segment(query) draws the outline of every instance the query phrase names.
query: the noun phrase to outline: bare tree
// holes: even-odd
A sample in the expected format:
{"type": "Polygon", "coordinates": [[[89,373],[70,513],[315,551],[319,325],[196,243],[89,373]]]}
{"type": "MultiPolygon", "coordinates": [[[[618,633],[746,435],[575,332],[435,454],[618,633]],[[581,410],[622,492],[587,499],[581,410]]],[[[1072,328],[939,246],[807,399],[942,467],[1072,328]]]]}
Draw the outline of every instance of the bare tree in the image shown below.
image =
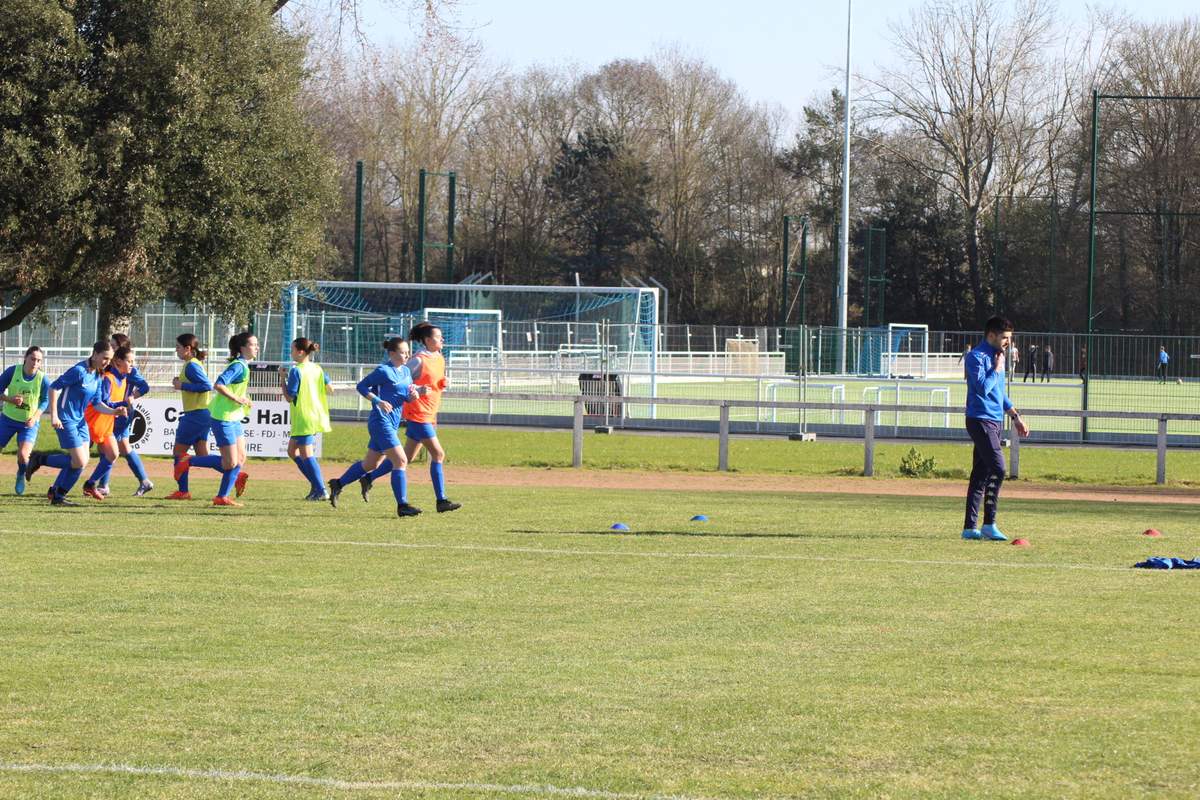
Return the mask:
{"type": "Polygon", "coordinates": [[[935,0],[912,12],[907,20],[891,27],[899,65],[868,81],[871,107],[883,124],[906,129],[926,145],[920,149],[896,150],[893,154],[934,179],[964,207],[964,242],[976,316],[986,317],[989,297],[980,262],[980,221],[996,197],[1034,181],[1045,164],[1043,143],[1051,127],[1055,81],[1049,78],[1046,50],[1054,38],[1051,0],[1019,0],[1013,5],[996,0],[935,0]]]}

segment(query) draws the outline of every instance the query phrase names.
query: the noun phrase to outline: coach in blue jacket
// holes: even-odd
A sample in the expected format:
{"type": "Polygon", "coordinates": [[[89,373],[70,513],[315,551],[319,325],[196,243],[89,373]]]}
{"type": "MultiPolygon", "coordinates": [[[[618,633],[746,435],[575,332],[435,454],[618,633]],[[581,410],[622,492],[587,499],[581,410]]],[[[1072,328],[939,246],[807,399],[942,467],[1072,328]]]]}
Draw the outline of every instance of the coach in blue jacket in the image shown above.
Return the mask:
{"type": "Polygon", "coordinates": [[[1001,445],[1004,413],[1011,416],[1018,435],[1027,436],[1029,430],[1007,396],[1005,376],[1005,353],[1012,339],[1013,324],[1003,317],[993,317],[986,322],[983,341],[964,356],[964,369],[967,385],[966,428],[974,444],[973,463],[967,496],[963,539],[976,540],[1008,541],[995,524],[1000,488],[1005,476],[1006,467],[1001,445]],[[984,516],[982,529],[977,526],[981,502],[984,516]]]}

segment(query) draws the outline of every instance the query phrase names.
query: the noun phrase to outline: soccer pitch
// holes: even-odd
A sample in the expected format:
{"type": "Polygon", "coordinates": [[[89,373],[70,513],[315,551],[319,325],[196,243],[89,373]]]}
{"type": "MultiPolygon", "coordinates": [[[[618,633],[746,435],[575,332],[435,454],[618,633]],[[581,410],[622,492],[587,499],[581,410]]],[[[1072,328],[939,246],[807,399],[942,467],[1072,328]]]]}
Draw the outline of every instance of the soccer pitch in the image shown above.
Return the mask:
{"type": "MultiPolygon", "coordinates": [[[[1010,533],[1032,539],[1032,549],[960,540],[961,499],[451,486],[462,512],[398,521],[383,485],[368,506],[347,490],[342,509],[299,502],[301,482],[260,481],[237,513],[126,496],[133,486],[120,480],[103,508],[56,510],[28,498],[0,497],[0,636],[0,796],[57,798],[538,797],[1194,797],[1200,790],[1200,632],[1194,619],[1197,576],[1129,569],[1148,554],[1197,555],[1200,545],[1192,507],[1009,500],[1000,519],[1010,533]],[[1155,541],[1138,535],[1152,525],[1167,535],[1155,541]],[[632,526],[626,535],[608,530],[618,520],[632,526]]],[[[428,485],[418,482],[413,502],[427,506],[428,485]]]]}

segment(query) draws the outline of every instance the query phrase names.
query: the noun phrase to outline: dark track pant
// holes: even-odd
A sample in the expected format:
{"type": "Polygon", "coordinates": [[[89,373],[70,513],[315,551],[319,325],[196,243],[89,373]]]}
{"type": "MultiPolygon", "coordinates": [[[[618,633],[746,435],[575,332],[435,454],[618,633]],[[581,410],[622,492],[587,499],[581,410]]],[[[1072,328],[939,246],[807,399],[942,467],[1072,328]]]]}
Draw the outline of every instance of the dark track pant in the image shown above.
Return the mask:
{"type": "Polygon", "coordinates": [[[996,516],[999,494],[1006,472],[1006,465],[1001,446],[1002,423],[996,421],[967,418],[966,428],[974,444],[972,469],[967,496],[964,529],[978,529],[979,509],[983,505],[983,524],[994,524],[996,516]]]}
{"type": "Polygon", "coordinates": [[[1156,366],[1156,376],[1158,377],[1159,381],[1165,383],[1167,375],[1167,368],[1166,364],[1160,363],[1156,366]]]}

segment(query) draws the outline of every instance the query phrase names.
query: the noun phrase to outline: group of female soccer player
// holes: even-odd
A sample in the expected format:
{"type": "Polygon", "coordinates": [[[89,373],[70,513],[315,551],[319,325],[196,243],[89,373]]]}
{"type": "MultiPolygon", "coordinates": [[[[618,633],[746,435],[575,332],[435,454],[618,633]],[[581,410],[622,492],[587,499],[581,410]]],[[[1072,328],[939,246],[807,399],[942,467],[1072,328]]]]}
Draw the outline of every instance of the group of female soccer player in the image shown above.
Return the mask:
{"type": "MultiPolygon", "coordinates": [[[[304,337],[292,341],[293,366],[281,369],[282,393],[291,405],[291,437],[287,452],[312,487],[306,500],[329,500],[334,508],[344,486],[357,480],[365,503],[375,479],[389,474],[399,517],[414,516],[422,512],[407,500],[407,465],[422,447],[428,451],[438,513],[461,508],[446,496],[443,465],[445,454],[437,436],[436,421],[442,393],[447,386],[441,329],[426,322],[413,327],[409,339],[418,349],[414,357],[406,339],[397,336],[384,341],[387,359],[356,385],[359,393],[373,404],[367,426],[370,438],[365,457],[326,487],[314,448],[315,435],[331,431],[328,397],[333,390],[323,369],[311,359],[320,346],[304,337]],[[408,442],[400,441],[402,427],[408,442]]],[[[84,485],[84,495],[103,501],[118,453],[125,458],[139,484],[135,497],[153,490],[139,457],[129,444],[131,401],[149,393],[149,385],[136,369],[134,349],[126,336],[117,333],[110,341],[96,342],[91,355],[50,383],[42,370],[43,352],[36,346],[28,348],[22,366],[12,366],[0,374],[0,450],[15,436],[18,449],[17,494],[23,494],[28,480],[43,466],[60,470],[46,496],[53,505],[71,506],[68,495],[88,465],[90,444],[98,445],[99,463],[84,485]],[[33,451],[41,418],[48,410],[63,453],[33,451]]],[[[178,336],[175,351],[183,366],[172,384],[183,400],[173,449],[176,489],[167,500],[190,500],[189,478],[192,467],[215,469],[222,477],[213,506],[242,506],[230,495],[243,496],[248,480],[243,420],[252,405],[249,394],[250,362],[258,358],[258,339],[246,330],[229,340],[229,361],[214,383],[203,366],[207,354],[193,333],[178,336]],[[219,456],[207,452],[210,431],[218,446],[219,456]]]]}

